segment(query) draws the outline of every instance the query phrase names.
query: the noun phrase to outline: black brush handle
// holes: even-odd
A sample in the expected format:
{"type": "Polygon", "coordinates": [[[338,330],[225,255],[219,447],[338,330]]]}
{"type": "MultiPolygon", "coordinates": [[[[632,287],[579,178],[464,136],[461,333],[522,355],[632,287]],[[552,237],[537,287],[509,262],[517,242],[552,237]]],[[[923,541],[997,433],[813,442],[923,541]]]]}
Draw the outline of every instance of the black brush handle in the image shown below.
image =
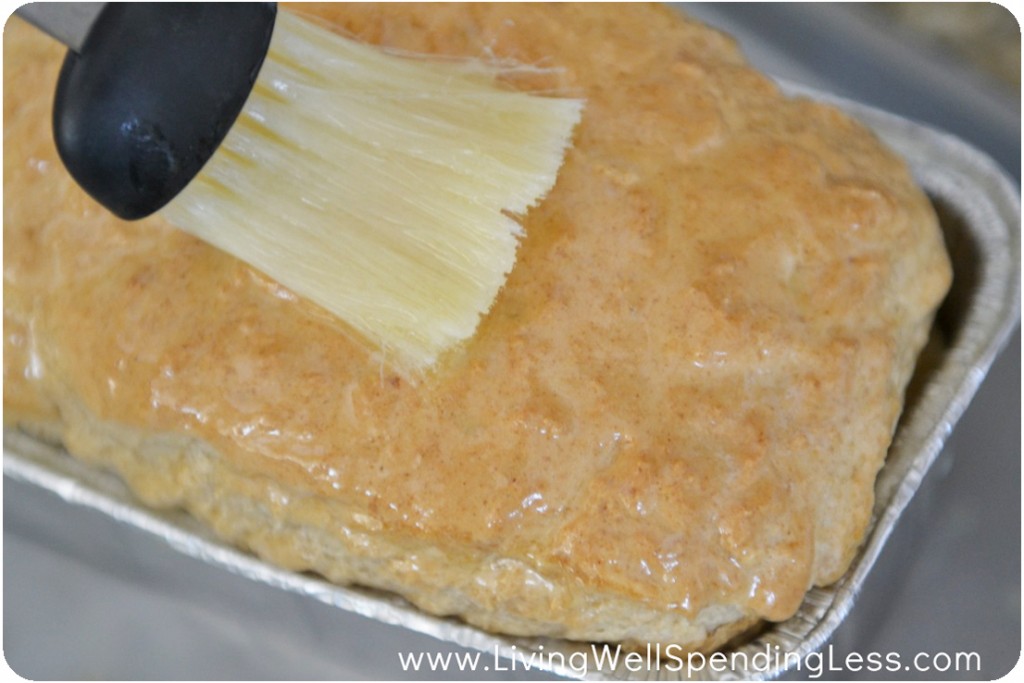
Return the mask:
{"type": "Polygon", "coordinates": [[[69,172],[89,194],[120,218],[139,219],[162,208],[190,182],[217,149],[244,106],[267,52],[276,16],[276,3],[153,3],[108,3],[99,14],[80,49],[67,54],[58,80],[53,115],[53,126],[58,152],[69,172]]]}

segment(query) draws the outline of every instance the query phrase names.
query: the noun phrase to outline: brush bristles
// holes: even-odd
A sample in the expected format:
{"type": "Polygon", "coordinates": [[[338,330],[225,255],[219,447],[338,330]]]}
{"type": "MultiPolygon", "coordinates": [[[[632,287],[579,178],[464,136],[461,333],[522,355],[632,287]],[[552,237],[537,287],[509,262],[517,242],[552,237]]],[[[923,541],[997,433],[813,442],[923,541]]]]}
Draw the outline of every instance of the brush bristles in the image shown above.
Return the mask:
{"type": "Polygon", "coordinates": [[[246,262],[349,323],[398,364],[413,369],[431,365],[444,350],[471,336],[514,264],[521,227],[506,214],[523,213],[551,189],[583,107],[579,100],[540,97],[499,88],[494,81],[501,68],[480,63],[456,63],[398,57],[342,37],[281,11],[267,58],[251,97],[223,144],[197,178],[162,213],[176,225],[246,262]]]}

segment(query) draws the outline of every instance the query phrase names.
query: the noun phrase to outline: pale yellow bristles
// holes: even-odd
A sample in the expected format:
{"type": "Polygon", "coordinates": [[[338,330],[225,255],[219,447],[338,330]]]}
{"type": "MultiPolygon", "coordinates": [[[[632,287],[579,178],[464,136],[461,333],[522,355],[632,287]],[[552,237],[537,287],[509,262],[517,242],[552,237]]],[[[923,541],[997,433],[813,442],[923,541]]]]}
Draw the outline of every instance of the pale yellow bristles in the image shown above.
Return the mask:
{"type": "Polygon", "coordinates": [[[346,321],[399,365],[413,370],[431,365],[444,350],[471,336],[513,267],[521,226],[507,214],[522,214],[552,188],[583,106],[580,100],[544,97],[511,91],[495,84],[501,68],[480,62],[449,62],[396,56],[342,37],[288,13],[280,11],[269,51],[252,96],[219,150],[192,183],[162,213],[169,221],[244,261],[346,321]]]}

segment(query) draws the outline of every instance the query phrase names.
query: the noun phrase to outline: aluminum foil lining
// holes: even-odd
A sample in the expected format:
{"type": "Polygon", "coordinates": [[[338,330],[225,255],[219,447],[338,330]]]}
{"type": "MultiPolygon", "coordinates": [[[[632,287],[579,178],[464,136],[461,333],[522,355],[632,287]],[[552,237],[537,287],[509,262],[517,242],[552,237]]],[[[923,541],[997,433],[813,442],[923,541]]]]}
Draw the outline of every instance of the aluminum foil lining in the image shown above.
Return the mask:
{"type": "Polygon", "coordinates": [[[218,540],[199,522],[181,511],[156,511],[142,506],[116,476],[84,466],[59,448],[12,429],[4,432],[4,475],[51,490],[70,504],[87,506],[162,539],[178,551],[246,578],[299,594],[385,623],[402,626],[461,646],[497,655],[571,678],[680,680],[688,677],[709,680],[774,678],[799,659],[821,648],[850,611],[855,597],[899,518],[1020,317],[1020,195],[1011,180],[990,158],[954,137],[872,108],[784,83],[786,92],[835,104],[872,128],[884,141],[908,160],[918,181],[936,205],[953,262],[955,275],[952,291],[937,317],[936,328],[944,342],[939,357],[918,371],[887,460],[877,479],[874,516],[866,541],[847,573],[835,585],[810,590],[798,612],[785,622],[767,625],[748,640],[725,649],[730,667],[704,667],[698,671],[678,666],[678,659],[640,651],[644,666],[619,656],[615,667],[594,657],[602,650],[589,644],[542,638],[507,637],[486,632],[455,620],[427,615],[398,597],[374,590],[334,585],[322,579],[277,568],[218,540]],[[754,654],[772,654],[770,666],[757,665],[754,654]]]}

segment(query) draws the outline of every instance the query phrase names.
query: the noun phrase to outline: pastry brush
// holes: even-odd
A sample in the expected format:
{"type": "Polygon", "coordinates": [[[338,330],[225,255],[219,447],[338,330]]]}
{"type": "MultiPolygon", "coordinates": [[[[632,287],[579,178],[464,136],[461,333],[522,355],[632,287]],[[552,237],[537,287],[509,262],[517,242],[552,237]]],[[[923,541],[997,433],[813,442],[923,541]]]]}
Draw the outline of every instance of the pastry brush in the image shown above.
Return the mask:
{"type": "Polygon", "coordinates": [[[427,368],[447,349],[470,337],[513,266],[522,226],[512,217],[523,214],[552,188],[582,111],[582,101],[514,91],[497,83],[504,67],[481,60],[443,60],[396,54],[352,40],[267,3],[32,3],[18,12],[70,47],[58,79],[53,123],[58,152],[69,172],[88,193],[120,218],[136,219],[158,212],[172,224],[231,254],[350,324],[399,368],[427,368]]]}

